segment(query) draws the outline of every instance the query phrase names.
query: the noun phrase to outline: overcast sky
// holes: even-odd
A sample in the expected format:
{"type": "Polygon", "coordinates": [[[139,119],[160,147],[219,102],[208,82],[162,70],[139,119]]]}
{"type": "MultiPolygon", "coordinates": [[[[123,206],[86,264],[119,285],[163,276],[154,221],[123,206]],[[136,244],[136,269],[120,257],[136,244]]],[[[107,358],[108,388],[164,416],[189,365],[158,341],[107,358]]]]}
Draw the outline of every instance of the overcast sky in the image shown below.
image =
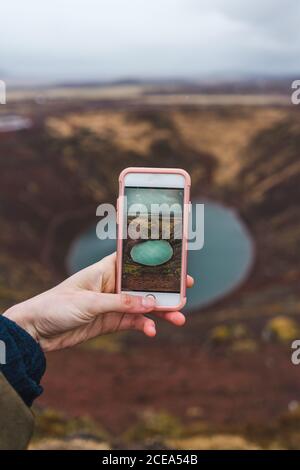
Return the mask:
{"type": "Polygon", "coordinates": [[[1,2],[0,11],[0,74],[13,78],[57,81],[64,80],[95,80],[131,77],[184,77],[191,78],[233,76],[244,74],[291,74],[300,71],[300,0],[294,0],[43,0],[10,0],[1,2]]]}

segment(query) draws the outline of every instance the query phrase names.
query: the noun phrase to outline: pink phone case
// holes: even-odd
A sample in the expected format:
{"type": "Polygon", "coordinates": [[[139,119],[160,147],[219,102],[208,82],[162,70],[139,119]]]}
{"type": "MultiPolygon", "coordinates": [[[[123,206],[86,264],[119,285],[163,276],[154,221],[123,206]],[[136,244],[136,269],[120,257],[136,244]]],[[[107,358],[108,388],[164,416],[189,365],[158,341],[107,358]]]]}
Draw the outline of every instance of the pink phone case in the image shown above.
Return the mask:
{"type": "Polygon", "coordinates": [[[188,225],[191,180],[190,176],[184,169],[162,168],[154,168],[130,167],[122,171],[119,177],[119,197],[117,203],[117,217],[118,229],[117,252],[117,272],[116,287],[117,293],[121,293],[122,263],[122,250],[123,246],[122,242],[123,228],[123,208],[121,204],[119,204],[120,196],[124,196],[124,190],[125,186],[124,182],[125,176],[129,173],[146,173],[179,174],[185,177],[184,198],[183,225],[182,254],[181,282],[180,295],[180,302],[177,306],[163,307],[157,307],[156,310],[163,311],[175,311],[183,308],[186,302],[186,286],[187,264],[188,225]]]}

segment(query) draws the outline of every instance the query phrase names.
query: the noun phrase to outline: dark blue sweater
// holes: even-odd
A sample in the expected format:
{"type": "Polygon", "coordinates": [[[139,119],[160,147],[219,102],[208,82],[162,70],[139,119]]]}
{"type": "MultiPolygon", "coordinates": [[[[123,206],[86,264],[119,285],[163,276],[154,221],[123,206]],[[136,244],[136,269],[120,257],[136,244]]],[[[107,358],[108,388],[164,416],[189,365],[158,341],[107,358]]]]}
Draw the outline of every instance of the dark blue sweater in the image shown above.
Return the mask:
{"type": "Polygon", "coordinates": [[[33,400],[41,394],[43,390],[40,384],[41,379],[45,371],[46,366],[46,362],[44,354],[38,343],[25,331],[14,322],[0,315],[0,336],[2,352],[0,360],[0,370],[7,380],[20,396],[27,405],[31,406],[33,400]],[[5,359],[5,364],[1,364],[2,360],[5,359]]]}

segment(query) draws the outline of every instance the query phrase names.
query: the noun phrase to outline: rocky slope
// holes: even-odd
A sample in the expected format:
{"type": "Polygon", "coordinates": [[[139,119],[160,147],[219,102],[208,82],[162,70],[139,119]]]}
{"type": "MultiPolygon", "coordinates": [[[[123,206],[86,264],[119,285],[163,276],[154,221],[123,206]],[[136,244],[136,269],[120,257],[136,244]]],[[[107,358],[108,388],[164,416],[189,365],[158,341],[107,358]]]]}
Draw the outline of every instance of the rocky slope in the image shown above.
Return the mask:
{"type": "MultiPolygon", "coordinates": [[[[65,274],[65,255],[74,236],[85,227],[96,222],[95,209],[100,202],[115,201],[117,190],[117,176],[124,167],[132,165],[184,167],[192,174],[193,195],[213,198],[237,208],[248,225],[256,242],[257,254],[256,262],[248,282],[237,292],[217,305],[190,319],[185,329],[170,335],[168,327],[162,328],[160,338],[153,345],[153,352],[163,360],[167,346],[169,352],[181,348],[182,357],[189,358],[191,349],[204,360],[185,404],[180,402],[180,390],[186,365],[167,380],[173,392],[164,406],[171,413],[178,413],[185,423],[187,408],[207,408],[208,397],[220,407],[219,413],[209,412],[203,418],[220,432],[231,429],[234,413],[241,417],[241,423],[246,426],[251,416],[242,410],[255,408],[254,396],[261,391],[258,382],[248,397],[244,395],[235,357],[241,353],[241,371],[251,359],[254,368],[259,367],[265,342],[273,342],[274,352],[284,371],[284,361],[289,361],[290,343],[299,333],[300,296],[299,289],[299,258],[300,224],[298,204],[300,193],[300,167],[299,160],[300,138],[299,109],[295,107],[219,106],[202,107],[174,106],[133,106],[115,103],[110,106],[95,102],[43,106],[24,102],[13,105],[10,111],[23,113],[31,117],[34,123],[33,129],[0,135],[0,172],[1,194],[0,217],[0,309],[4,308],[58,282],[65,274]],[[227,374],[230,385],[228,402],[220,400],[221,388],[214,384],[214,376],[200,371],[219,352],[229,355],[227,374]],[[197,398],[202,380],[209,385],[209,395],[197,398]],[[232,389],[239,401],[233,403],[232,389]],[[273,323],[279,315],[284,321],[273,323]],[[218,416],[223,416],[222,424],[218,416]]],[[[288,367],[278,383],[276,364],[267,362],[266,367],[279,393],[270,396],[268,419],[277,419],[285,413],[291,400],[297,400],[300,385],[297,374],[288,367]]],[[[50,363],[46,386],[48,390],[42,399],[43,406],[59,402],[62,377],[50,363]]],[[[123,426],[129,425],[137,414],[126,414],[124,409],[116,411],[114,433],[121,422],[123,426]]],[[[143,347],[143,339],[130,336],[122,342],[121,351],[143,347]]],[[[138,381],[132,409],[140,409],[143,403],[144,381],[138,381]]],[[[70,404],[69,414],[80,413],[80,400],[70,404]]],[[[116,355],[114,339],[103,348],[116,355]]],[[[263,412],[254,415],[259,426],[266,418],[263,412]]],[[[110,419],[100,411],[99,419],[109,426],[110,419]]],[[[109,374],[107,394],[111,394],[114,387],[109,374]]],[[[91,389],[84,381],[80,386],[91,389]]],[[[130,373],[141,373],[139,367],[130,373]]],[[[94,359],[97,364],[97,345],[94,359]]],[[[222,378],[222,366],[218,372],[222,378]]]]}

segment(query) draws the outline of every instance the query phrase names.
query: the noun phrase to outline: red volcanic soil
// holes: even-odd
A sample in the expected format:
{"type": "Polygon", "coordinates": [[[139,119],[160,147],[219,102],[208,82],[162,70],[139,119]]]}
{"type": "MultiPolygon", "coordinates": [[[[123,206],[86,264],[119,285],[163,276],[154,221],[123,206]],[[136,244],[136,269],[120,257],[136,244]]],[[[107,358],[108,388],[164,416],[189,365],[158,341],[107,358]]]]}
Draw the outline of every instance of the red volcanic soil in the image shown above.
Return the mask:
{"type": "Polygon", "coordinates": [[[111,353],[100,351],[90,351],[79,349],[67,350],[48,354],[48,367],[43,383],[46,391],[37,402],[43,406],[48,406],[64,411],[68,416],[89,415],[102,424],[109,431],[118,435],[135,422],[141,412],[147,409],[167,411],[181,418],[184,423],[190,421],[189,409],[197,407],[199,411],[198,419],[204,420],[212,426],[258,424],[266,424],[287,411],[289,402],[300,396],[300,378],[299,369],[290,363],[290,348],[273,345],[264,345],[255,353],[226,354],[220,350],[216,352],[195,344],[162,344],[158,339],[152,340],[145,339],[137,341],[136,348],[131,344],[125,352],[111,353]]]}

